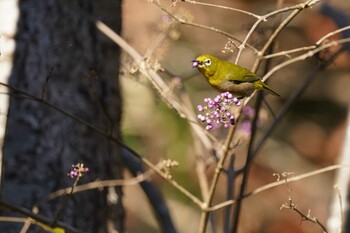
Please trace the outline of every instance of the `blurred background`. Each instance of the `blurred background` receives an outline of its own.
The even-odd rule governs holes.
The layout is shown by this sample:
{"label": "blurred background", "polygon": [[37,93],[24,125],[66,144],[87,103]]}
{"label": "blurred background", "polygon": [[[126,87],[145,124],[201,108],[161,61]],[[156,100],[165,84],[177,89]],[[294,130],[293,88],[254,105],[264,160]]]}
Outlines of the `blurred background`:
{"label": "blurred background", "polygon": [[[350,100],[350,54],[348,50],[342,54],[323,72],[318,73],[315,80],[301,97],[293,106],[262,149],[256,159],[249,178],[248,192],[276,180],[272,173],[291,172],[297,175],[337,163],[342,150],[345,132],[347,111]],[[151,1],[125,0],[123,4],[123,37],[139,52],[154,62],[158,62],[165,71],[161,75],[171,85],[180,85],[189,95],[194,107],[202,102],[205,97],[215,97],[218,93],[210,87],[196,69],[192,69],[191,61],[201,54],[209,53],[233,62],[237,53],[237,48],[223,50],[229,39],[221,34],[191,26],[178,24]],[[173,178],[200,198],[200,192],[195,170],[195,155],[189,126],[175,111],[167,108],[146,78],[131,74],[132,60],[124,54],[121,78],[124,103],[122,135],[125,143],[155,163],[163,159],[171,159],[179,162],[179,167],[172,170]],[[243,204],[243,209],[239,232],[322,232],[321,228],[309,222],[301,222],[301,217],[290,210],[280,208],[291,196],[298,208],[306,213],[311,209],[311,214],[325,224],[329,215],[330,202],[334,191],[333,186],[334,175],[333,171],[265,191],[246,199]],[[306,9],[296,17],[288,27],[283,30],[275,44],[275,50],[280,51],[310,45],[326,34],[339,28],[339,22],[346,23],[323,9],[321,3],[311,9]],[[237,12],[181,2],[174,3],[164,0],[159,2],[172,13],[188,21],[214,27],[233,34],[242,40],[256,19]],[[279,111],[287,100],[312,71],[320,61],[314,57],[286,67],[274,74],[269,80],[269,85],[280,94],[280,98],[269,95],[265,96],[275,113]],[[197,232],[200,212],[194,204],[156,175],[151,178],[163,191],[179,232]],[[155,232],[159,231],[151,209],[140,187],[136,186],[125,187],[124,203],[127,210],[127,221],[129,232]],[[210,1],[217,4],[245,10],[258,14],[264,14],[276,9],[276,1],[256,0],[245,1],[231,0]],[[253,35],[249,43],[258,48],[267,40],[273,26],[287,15],[283,14],[264,22]],[[326,3],[349,21],[350,4],[348,0],[334,0]],[[256,56],[246,48],[239,62],[240,65],[251,68]],[[225,199],[227,183],[223,175],[213,203],[218,203]],[[243,161],[246,154],[247,142],[242,139],[236,154],[238,162]],[[217,211],[212,221],[217,233],[222,231],[222,211]],[[273,119],[267,110],[263,125],[259,130],[259,136]],[[218,130],[211,133],[220,140],[226,136],[226,130]],[[285,58],[279,57],[272,60],[272,66],[281,63]],[[208,177],[213,173],[214,164],[208,163]],[[284,6],[298,3],[300,1],[282,1]],[[335,50],[331,50],[321,55],[327,57]],[[150,57],[146,55],[156,46]],[[125,177],[131,177],[126,171]],[[254,105],[254,98],[249,105]],[[342,34],[333,38],[341,38]]]}

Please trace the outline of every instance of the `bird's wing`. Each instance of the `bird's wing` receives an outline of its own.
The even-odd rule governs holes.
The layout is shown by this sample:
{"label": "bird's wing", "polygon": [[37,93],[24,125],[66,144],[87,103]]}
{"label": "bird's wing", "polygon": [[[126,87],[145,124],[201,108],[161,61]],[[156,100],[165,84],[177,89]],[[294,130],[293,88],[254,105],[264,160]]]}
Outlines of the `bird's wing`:
{"label": "bird's wing", "polygon": [[248,82],[254,82],[260,79],[252,72],[248,70],[244,70],[244,73],[238,75],[240,77],[245,77],[243,78],[237,78],[237,75],[238,74],[228,73],[226,76],[226,80],[227,80],[235,84],[238,84]]}

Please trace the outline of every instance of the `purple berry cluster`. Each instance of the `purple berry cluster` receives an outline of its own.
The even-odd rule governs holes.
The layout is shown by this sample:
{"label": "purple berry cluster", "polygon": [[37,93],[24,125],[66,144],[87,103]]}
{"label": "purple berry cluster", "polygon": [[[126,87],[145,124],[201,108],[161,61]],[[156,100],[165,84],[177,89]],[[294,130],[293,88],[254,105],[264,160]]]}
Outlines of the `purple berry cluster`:
{"label": "purple berry cluster", "polygon": [[82,163],[78,163],[74,165],[72,165],[72,169],[71,170],[67,175],[72,178],[74,178],[79,177],[79,178],[83,176],[83,174],[89,172],[89,168],[88,167],[84,167],[84,164]]}
{"label": "purple berry cluster", "polygon": [[226,92],[218,95],[213,99],[209,98],[205,98],[204,101],[206,104],[205,106],[201,105],[197,105],[197,110],[202,113],[197,116],[199,120],[207,124],[205,128],[208,131],[219,126],[221,124],[226,128],[236,123],[235,118],[229,111],[230,107],[233,105],[240,106],[240,102],[238,98],[234,97],[230,92]]}

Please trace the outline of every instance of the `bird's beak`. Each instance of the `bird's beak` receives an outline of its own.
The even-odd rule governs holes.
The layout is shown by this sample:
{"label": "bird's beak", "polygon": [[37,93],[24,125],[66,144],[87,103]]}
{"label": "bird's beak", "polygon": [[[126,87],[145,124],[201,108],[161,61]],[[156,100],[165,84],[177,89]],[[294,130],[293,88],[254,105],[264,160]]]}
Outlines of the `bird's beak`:
{"label": "bird's beak", "polygon": [[192,68],[197,68],[201,66],[200,62],[197,60],[192,60]]}

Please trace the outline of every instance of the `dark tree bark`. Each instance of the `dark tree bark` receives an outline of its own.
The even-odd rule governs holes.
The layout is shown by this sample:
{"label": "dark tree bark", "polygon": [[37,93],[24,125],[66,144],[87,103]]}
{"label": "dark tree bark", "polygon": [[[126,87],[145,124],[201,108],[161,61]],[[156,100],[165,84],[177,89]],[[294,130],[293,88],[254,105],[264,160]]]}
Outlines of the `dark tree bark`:
{"label": "dark tree bark", "polygon": [[[13,70],[9,82],[11,86],[31,93],[74,115],[119,138],[121,111],[121,103],[118,79],[120,49],[98,31],[86,15],[100,19],[117,32],[121,31],[121,1],[107,0],[100,1],[84,0],[67,1],[51,0],[40,1],[24,0],[19,2],[20,14],[16,38],[16,47]],[[81,162],[91,169],[79,182],[84,183],[98,179],[120,179],[122,166],[119,154],[120,148],[93,130],[77,122],[49,107],[27,98],[23,98],[12,90],[4,147],[4,169],[1,198],[17,205],[30,209],[37,204],[39,208],[39,214],[54,219],[65,197],[49,202],[43,202],[44,197],[52,191],[72,185],[73,181],[66,175],[72,164]],[[121,187],[101,190],[93,190],[76,194],[68,203],[60,216],[59,220],[73,226],[83,232],[112,232],[108,230],[114,228],[123,233],[123,221],[124,213],[121,202],[122,193]],[[17,223],[9,224],[0,222],[0,232],[19,232],[21,225]],[[2,211],[2,215],[10,215],[9,211]],[[29,232],[35,231],[33,226]]]}

